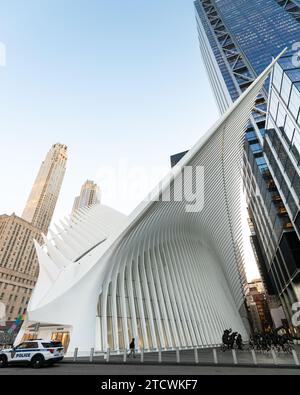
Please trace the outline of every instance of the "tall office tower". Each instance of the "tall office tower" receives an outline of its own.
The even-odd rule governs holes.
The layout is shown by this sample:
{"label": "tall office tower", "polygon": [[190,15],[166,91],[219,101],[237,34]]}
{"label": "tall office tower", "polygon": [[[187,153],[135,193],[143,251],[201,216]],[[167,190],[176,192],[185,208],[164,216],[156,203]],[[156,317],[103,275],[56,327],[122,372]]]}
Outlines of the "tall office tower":
{"label": "tall office tower", "polygon": [[25,313],[29,300],[38,276],[38,263],[33,240],[42,242],[42,232],[47,234],[64,176],[67,157],[65,145],[55,144],[48,153],[45,160],[42,164],[23,213],[23,218],[14,215],[0,215],[0,302],[5,305],[7,320],[13,320],[18,316]]}
{"label": "tall office tower", "polygon": [[42,231],[43,233],[47,234],[57,201],[66,169],[67,155],[67,146],[57,143],[52,146],[40,168],[39,172],[35,181],[22,216],[25,220]]}
{"label": "tall office tower", "polygon": [[273,285],[279,294],[285,295],[284,301],[286,311],[293,302],[300,299],[300,201],[300,121],[299,117],[300,107],[300,62],[292,56],[285,56],[276,65],[271,79],[269,103],[266,128],[266,134],[264,140],[264,151],[269,168],[284,204],[281,209],[287,212],[290,221],[288,225],[291,230],[283,233],[280,240],[279,247],[270,272]]}
{"label": "tall office tower", "polygon": [[[300,33],[299,13],[300,9],[298,1],[262,0],[195,0],[195,7],[201,53],[206,67],[219,110],[222,114],[254,80],[275,55],[286,47],[292,52],[293,44],[299,41]],[[286,315],[291,326],[291,305],[297,298],[298,280],[288,272],[282,286],[278,287],[278,281],[281,273],[276,270],[280,267],[288,266],[290,258],[299,248],[299,234],[295,230],[291,210],[287,209],[286,199],[277,180],[273,178],[277,157],[271,164],[263,150],[266,138],[266,121],[269,81],[267,81],[257,101],[248,126],[244,154],[244,183],[249,211],[255,232],[255,244],[259,261],[259,266],[268,294],[279,296],[285,308]]]}
{"label": "tall office tower", "polygon": [[88,180],[82,185],[80,195],[75,198],[73,206],[72,213],[81,208],[87,207],[91,207],[91,206],[100,202],[100,199],[99,188],[97,184],[90,180]]}
{"label": "tall office tower", "polygon": [[248,283],[248,291],[246,295],[247,305],[251,316],[252,328],[254,332],[260,332],[272,329],[274,325],[272,321],[271,314],[268,306],[267,297],[261,280],[259,278]]}
{"label": "tall office tower", "polygon": [[11,215],[0,215],[0,302],[5,305],[6,315],[7,320],[14,320],[18,316],[25,313],[27,305],[38,276],[38,263],[35,249],[33,239],[42,242],[41,231],[23,219],[13,214]]}

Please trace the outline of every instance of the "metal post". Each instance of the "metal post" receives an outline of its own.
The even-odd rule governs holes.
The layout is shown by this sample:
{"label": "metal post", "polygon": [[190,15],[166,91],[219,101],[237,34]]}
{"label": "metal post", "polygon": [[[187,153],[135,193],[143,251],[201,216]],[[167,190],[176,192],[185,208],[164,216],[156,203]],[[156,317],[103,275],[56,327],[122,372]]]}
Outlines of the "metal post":
{"label": "metal post", "polygon": [[276,354],[274,350],[275,349],[271,349],[271,352],[273,360],[275,365],[278,365],[278,362]]}
{"label": "metal post", "polygon": [[217,364],[218,364],[218,358],[216,349],[213,349],[213,353],[214,363]]}
{"label": "metal post", "polygon": [[91,348],[90,355],[90,363],[92,363],[94,358],[94,348]]}
{"label": "metal post", "polygon": [[73,361],[76,362],[77,361],[78,353],[78,348],[75,348],[74,353]]}
{"label": "metal post", "polygon": [[179,363],[180,363],[180,352],[178,347],[176,350],[176,362]]}
{"label": "metal post", "polygon": [[296,366],[299,366],[300,365],[299,361],[298,356],[295,350],[292,350],[292,352],[294,360]]}
{"label": "metal post", "polygon": [[239,364],[238,363],[236,352],[236,350],[232,349],[233,360],[235,365]]}
{"label": "metal post", "polygon": [[123,362],[126,363],[127,361],[127,349],[126,348],[124,349]]}
{"label": "metal post", "polygon": [[255,350],[251,350],[252,357],[254,365],[257,365],[258,364],[256,355]]}
{"label": "metal post", "polygon": [[107,350],[107,354],[106,361],[108,364],[110,360],[110,349],[108,346]]}
{"label": "metal post", "polygon": [[194,349],[195,363],[198,364],[199,362],[199,360],[198,351],[196,347]]}
{"label": "metal post", "polygon": [[141,351],[141,361],[140,359],[141,363],[144,363],[144,348],[142,348]]}
{"label": "metal post", "polygon": [[159,347],[158,354],[158,362],[161,363],[162,363],[162,352],[160,348]]}

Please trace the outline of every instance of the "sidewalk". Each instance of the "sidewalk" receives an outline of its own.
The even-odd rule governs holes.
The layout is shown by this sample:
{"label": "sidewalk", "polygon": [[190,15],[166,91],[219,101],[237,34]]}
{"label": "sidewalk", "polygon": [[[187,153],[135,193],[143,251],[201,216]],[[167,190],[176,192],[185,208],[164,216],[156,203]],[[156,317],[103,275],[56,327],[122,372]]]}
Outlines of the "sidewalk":
{"label": "sidewalk", "polygon": [[256,352],[254,356],[250,351],[242,351],[236,350],[234,355],[231,350],[223,352],[219,349],[198,349],[196,353],[194,349],[175,351],[161,351],[161,357],[159,352],[145,352],[142,358],[140,353],[136,354],[136,358],[132,358],[124,357],[124,353],[116,354],[111,353],[108,355],[98,354],[87,356],[91,353],[78,351],[77,357],[66,357],[64,360],[65,363],[84,363],[104,364],[151,365],[180,365],[193,366],[197,365],[202,366],[235,366],[254,367],[291,368],[300,369],[299,363],[300,359],[300,347],[296,346],[297,359],[292,353],[286,353]]}

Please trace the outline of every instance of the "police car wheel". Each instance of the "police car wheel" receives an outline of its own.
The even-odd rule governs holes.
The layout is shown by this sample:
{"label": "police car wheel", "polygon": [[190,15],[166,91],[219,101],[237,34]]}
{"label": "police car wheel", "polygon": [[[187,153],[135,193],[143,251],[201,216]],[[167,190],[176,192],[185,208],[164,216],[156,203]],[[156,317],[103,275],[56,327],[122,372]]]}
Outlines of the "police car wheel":
{"label": "police car wheel", "polygon": [[5,355],[1,355],[0,358],[0,368],[4,368],[8,366],[8,364],[7,357]]}
{"label": "police car wheel", "polygon": [[42,367],[44,364],[44,360],[43,356],[39,355],[35,356],[34,356],[31,361],[31,365],[32,367],[37,369]]}

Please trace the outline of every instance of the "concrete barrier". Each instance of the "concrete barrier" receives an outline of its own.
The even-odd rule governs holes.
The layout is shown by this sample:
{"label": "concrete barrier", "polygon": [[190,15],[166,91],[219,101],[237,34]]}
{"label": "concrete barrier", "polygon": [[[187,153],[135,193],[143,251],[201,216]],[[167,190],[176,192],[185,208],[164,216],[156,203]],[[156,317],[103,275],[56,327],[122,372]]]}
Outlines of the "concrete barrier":
{"label": "concrete barrier", "polygon": [[237,365],[238,363],[237,357],[236,350],[232,349],[232,353],[233,359],[234,364]]}
{"label": "concrete barrier", "polygon": [[94,350],[95,352],[94,348],[91,348],[89,361],[91,362],[89,363],[92,363],[94,359]]}
{"label": "concrete barrier", "polygon": [[162,363],[162,351],[160,348],[158,351],[158,363]]}
{"label": "concrete barrier", "polygon": [[274,365],[278,365],[278,361],[277,356],[274,350],[275,349],[271,349],[272,358],[273,358]]}
{"label": "concrete barrier", "polygon": [[180,363],[180,351],[178,347],[176,350],[176,362],[179,363]]}
{"label": "concrete barrier", "polygon": [[251,350],[252,357],[254,365],[257,365],[258,364],[257,359],[256,353],[255,350]]}
{"label": "concrete barrier", "polygon": [[213,355],[214,363],[217,364],[218,364],[218,360],[217,351],[216,349],[213,349]]}
{"label": "concrete barrier", "polygon": [[75,348],[74,352],[73,361],[76,362],[77,361],[78,353],[78,348]]}
{"label": "concrete barrier", "polygon": [[298,356],[295,350],[292,350],[293,358],[296,366],[299,366],[300,365],[299,361]]}
{"label": "concrete barrier", "polygon": [[195,362],[197,365],[199,362],[199,357],[197,348],[194,348],[194,352]]}

